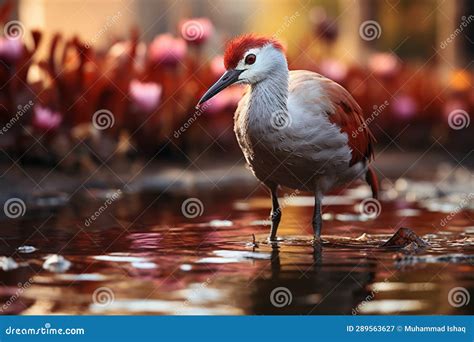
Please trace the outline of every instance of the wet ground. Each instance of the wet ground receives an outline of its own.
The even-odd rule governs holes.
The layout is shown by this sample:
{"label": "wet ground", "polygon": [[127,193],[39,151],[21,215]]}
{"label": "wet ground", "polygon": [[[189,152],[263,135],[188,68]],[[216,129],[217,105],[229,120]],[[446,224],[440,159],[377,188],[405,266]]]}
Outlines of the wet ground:
{"label": "wet ground", "polygon": [[[281,198],[283,213],[278,243],[270,244],[265,240],[269,229],[268,214],[271,203],[263,190],[249,191],[246,196],[203,191],[184,196],[173,196],[150,193],[129,193],[115,189],[89,189],[71,198],[66,195],[36,198],[36,206],[29,206],[25,215],[1,220],[0,269],[2,311],[6,314],[220,314],[229,315],[252,314],[470,314],[474,311],[474,242],[472,174],[465,174],[453,179],[431,182],[403,180],[384,181],[381,202],[362,202],[370,193],[366,186],[358,186],[326,197],[324,204],[323,245],[314,244],[311,238],[311,219],[313,199],[305,194],[289,192]],[[390,248],[381,246],[401,227],[410,227],[427,246],[413,242]]]}

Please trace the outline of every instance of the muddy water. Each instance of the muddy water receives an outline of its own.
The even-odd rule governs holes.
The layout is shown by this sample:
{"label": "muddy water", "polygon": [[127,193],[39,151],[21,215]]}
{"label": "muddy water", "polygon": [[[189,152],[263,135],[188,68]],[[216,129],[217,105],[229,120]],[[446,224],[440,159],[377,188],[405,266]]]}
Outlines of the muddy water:
{"label": "muddy water", "polygon": [[[115,192],[89,189],[87,193],[68,201],[62,197],[43,198],[21,218],[1,220],[0,255],[12,258],[3,258],[0,271],[2,311],[8,314],[270,314],[469,314],[474,310],[474,248],[474,230],[472,198],[465,199],[458,193],[436,198],[423,192],[429,185],[401,180],[384,193],[378,218],[360,214],[360,203],[368,194],[367,187],[354,188],[326,198],[324,208],[323,246],[312,244],[310,223],[313,199],[302,194],[290,194],[283,198],[283,218],[279,231],[280,241],[273,245],[266,242],[269,227],[267,219],[270,202],[264,192],[259,192],[248,198],[204,193],[193,194],[194,200],[185,208],[182,203],[189,198],[150,194],[124,194],[103,206]],[[409,227],[430,246],[423,248],[410,245],[400,249],[379,248],[399,227]],[[91,219],[91,215],[101,207],[100,212]]]}

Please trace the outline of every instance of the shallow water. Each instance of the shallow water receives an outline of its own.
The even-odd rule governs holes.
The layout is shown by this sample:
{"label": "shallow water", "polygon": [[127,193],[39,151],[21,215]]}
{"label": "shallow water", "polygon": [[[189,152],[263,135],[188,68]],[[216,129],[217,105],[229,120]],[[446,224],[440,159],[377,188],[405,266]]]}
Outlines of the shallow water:
{"label": "shallow water", "polygon": [[[310,224],[313,200],[301,194],[290,194],[282,198],[283,216],[279,231],[280,242],[267,244],[269,200],[264,192],[253,193],[250,198],[204,193],[193,194],[192,206],[185,208],[183,203],[190,198],[150,194],[125,194],[113,200],[93,221],[90,217],[116,192],[89,189],[86,193],[66,201],[63,196],[38,199],[36,207],[30,208],[24,217],[2,220],[1,227],[0,255],[11,257],[2,259],[0,268],[2,311],[7,314],[326,314],[466,314],[474,312],[474,304],[470,297],[474,292],[474,224],[471,197],[465,202],[459,194],[437,199],[424,192],[429,187],[424,183],[409,183],[403,180],[384,192],[379,216],[373,219],[361,214],[359,204],[369,194],[366,187],[354,188],[326,198],[324,208],[323,246],[312,243]],[[408,227],[430,245],[426,249],[411,245],[398,249],[380,248],[400,227]]]}

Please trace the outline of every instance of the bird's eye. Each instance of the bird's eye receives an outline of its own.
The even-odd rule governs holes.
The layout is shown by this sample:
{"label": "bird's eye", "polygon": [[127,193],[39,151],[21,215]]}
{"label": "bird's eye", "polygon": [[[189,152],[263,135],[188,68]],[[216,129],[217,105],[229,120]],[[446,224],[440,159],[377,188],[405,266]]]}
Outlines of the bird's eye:
{"label": "bird's eye", "polygon": [[255,63],[256,59],[256,58],[255,54],[250,54],[246,56],[245,60],[245,64],[246,64],[250,65]]}

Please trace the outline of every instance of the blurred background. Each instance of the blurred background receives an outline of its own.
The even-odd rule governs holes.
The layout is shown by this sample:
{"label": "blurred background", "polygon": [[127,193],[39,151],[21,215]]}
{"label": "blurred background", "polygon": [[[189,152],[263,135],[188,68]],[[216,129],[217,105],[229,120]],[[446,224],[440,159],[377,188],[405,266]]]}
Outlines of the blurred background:
{"label": "blurred background", "polygon": [[37,164],[67,170],[92,170],[103,162],[109,164],[142,160],[194,162],[211,159],[216,155],[231,159],[240,158],[232,127],[233,114],[243,89],[238,87],[226,90],[210,105],[198,112],[193,108],[198,98],[223,73],[222,55],[226,40],[236,35],[250,32],[279,38],[286,48],[291,69],[306,69],[316,71],[337,81],[350,91],[363,108],[370,127],[378,140],[377,149],[404,153],[413,150],[449,150],[453,155],[472,150],[473,125],[469,125],[474,106],[473,69],[474,44],[473,5],[471,1],[404,0],[272,1],[191,0],[187,1],[115,0],[20,0],[2,2],[1,21],[4,29],[0,41],[0,107],[2,160]]}
{"label": "blurred background", "polygon": [[[115,0],[0,0],[0,199],[3,204],[0,220],[0,311],[4,313],[49,314],[163,313],[168,314],[419,314],[472,314],[474,308],[470,296],[474,288],[474,183],[473,179],[474,105],[474,1],[464,0]],[[366,184],[333,191],[323,201],[323,249],[311,240],[312,195],[296,192],[281,197],[283,214],[278,245],[268,244],[270,199],[246,167],[233,133],[233,115],[244,88],[237,86],[225,90],[200,109],[194,109],[199,98],[224,72],[222,56],[227,39],[243,33],[255,33],[278,38],[286,49],[290,69],[311,69],[340,83],[356,98],[377,141],[373,166],[381,182],[381,194],[368,216],[364,211],[370,192]],[[401,226],[413,234],[392,249],[380,248]],[[287,300],[282,306],[271,296],[283,286]]]}

